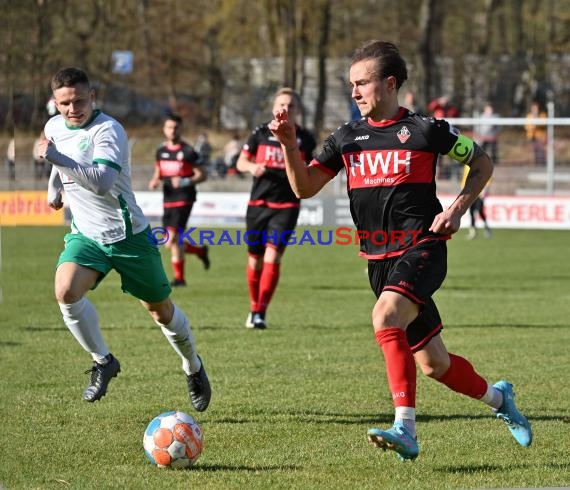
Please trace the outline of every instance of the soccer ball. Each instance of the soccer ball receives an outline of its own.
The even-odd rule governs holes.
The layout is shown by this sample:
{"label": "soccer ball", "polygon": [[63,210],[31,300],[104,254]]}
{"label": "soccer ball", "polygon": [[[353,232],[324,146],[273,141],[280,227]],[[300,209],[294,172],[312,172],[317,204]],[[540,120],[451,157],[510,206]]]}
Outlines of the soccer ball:
{"label": "soccer ball", "polygon": [[203,434],[200,426],[192,416],[180,411],[169,411],[159,415],[150,422],[144,433],[143,442],[145,453],[150,462],[158,467],[187,468],[194,464],[200,456],[203,446]]}

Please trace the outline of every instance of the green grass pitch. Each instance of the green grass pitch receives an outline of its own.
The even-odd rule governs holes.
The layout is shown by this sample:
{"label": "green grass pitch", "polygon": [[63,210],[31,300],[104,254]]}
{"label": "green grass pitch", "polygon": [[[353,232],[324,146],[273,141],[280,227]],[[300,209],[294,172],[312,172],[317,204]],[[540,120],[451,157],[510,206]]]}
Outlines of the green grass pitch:
{"label": "green grass pitch", "polygon": [[[492,239],[465,240],[464,230],[449,242],[449,273],[436,298],[444,320],[444,339],[450,351],[466,356],[490,382],[504,378],[514,382],[519,406],[532,422],[536,437],[530,449],[519,448],[506,429],[483,404],[451,392],[439,384],[418,374],[418,434],[421,452],[416,462],[401,464],[394,455],[373,449],[364,436],[370,426],[391,426],[393,414],[380,350],[375,343],[370,320],[374,299],[355,246],[290,246],[284,257],[280,283],[268,314],[269,329],[255,332],[243,327],[249,307],[245,278],[246,246],[211,246],[212,268],[205,272],[196,257],[187,258],[188,287],[173,291],[173,300],[188,314],[214,390],[209,410],[198,415],[191,409],[178,357],[137,301],[120,291],[119,278],[114,272],[89,297],[97,307],[107,342],[122,364],[122,373],[111,382],[106,398],[92,405],[81,400],[91,360],[65,328],[53,295],[53,270],[67,228],[18,227],[1,229],[0,378],[0,488],[12,489],[356,489],[556,487],[570,485],[570,394],[568,350],[570,345],[570,231],[495,231]],[[205,450],[194,468],[183,471],[160,470],[150,465],[143,454],[142,437],[147,423],[156,415],[172,408],[195,414],[205,433]],[[169,274],[168,255],[162,255]]]}

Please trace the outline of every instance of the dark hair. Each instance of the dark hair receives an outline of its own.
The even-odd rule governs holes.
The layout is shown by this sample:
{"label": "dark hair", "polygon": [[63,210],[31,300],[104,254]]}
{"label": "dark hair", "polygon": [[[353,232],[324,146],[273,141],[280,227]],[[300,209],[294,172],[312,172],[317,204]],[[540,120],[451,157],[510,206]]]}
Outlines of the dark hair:
{"label": "dark hair", "polygon": [[86,73],[82,70],[78,68],[73,67],[70,67],[59,70],[53,77],[51,83],[51,87],[52,91],[56,90],[63,87],[72,87],[83,84],[89,87],[90,85],[88,77]]}
{"label": "dark hair", "polygon": [[351,65],[364,60],[373,59],[376,61],[376,70],[375,75],[381,78],[385,78],[393,75],[396,79],[396,86],[398,90],[407,79],[407,69],[405,60],[402,58],[397,47],[391,42],[375,40],[369,40],[364,43],[354,51],[351,61]]}
{"label": "dark hair", "polygon": [[169,121],[173,121],[180,125],[183,123],[183,120],[181,116],[177,114],[173,113],[167,113],[165,117],[164,118],[164,122]]}

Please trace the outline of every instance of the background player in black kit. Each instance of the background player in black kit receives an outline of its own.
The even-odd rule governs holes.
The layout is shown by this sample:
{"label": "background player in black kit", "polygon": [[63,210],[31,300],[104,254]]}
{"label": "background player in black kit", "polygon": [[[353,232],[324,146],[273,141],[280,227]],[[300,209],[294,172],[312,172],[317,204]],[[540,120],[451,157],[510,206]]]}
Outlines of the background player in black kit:
{"label": "background player in black kit", "polygon": [[170,251],[174,277],[170,286],[185,286],[184,253],[196,254],[206,269],[210,269],[210,264],[207,246],[199,246],[186,242],[179,244],[179,231],[185,228],[197,195],[195,185],[206,180],[207,175],[198,154],[193,147],[184,141],[181,136],[182,130],[182,117],[171,113],[165,119],[163,129],[166,140],[156,151],[155,168],[153,176],[149,183],[149,189],[154,190],[163,182],[163,226],[168,229],[169,235],[165,245]]}
{"label": "background player in black kit", "polygon": [[[279,279],[281,258],[291,233],[295,229],[300,209],[300,201],[293,192],[286,175],[283,151],[279,142],[269,131],[267,124],[262,124],[254,130],[243,147],[237,163],[237,169],[242,172],[250,172],[254,178],[246,215],[248,250],[248,258],[246,273],[250,297],[250,312],[246,321],[246,327],[264,330],[267,326],[265,314]],[[294,90],[285,87],[280,89],[275,95],[273,107],[273,115],[282,110],[287,110],[293,122],[300,108],[300,97]],[[316,144],[314,137],[308,130],[296,125],[296,142],[301,160],[308,164],[312,157]]]}
{"label": "background player in black kit", "polygon": [[[332,178],[342,170],[346,171],[352,217],[357,229],[367,231],[370,236],[379,231],[399,239],[383,241],[369,238],[361,240],[360,255],[368,259],[369,279],[377,300],[371,315],[376,339],[384,355],[388,380],[395,410],[395,423],[389,430],[369,429],[368,438],[375,447],[394,450],[402,460],[415,459],[419,453],[415,425],[416,362],[425,374],[455,391],[481,401],[493,408],[497,416],[504,421],[519,444],[529,446],[532,441],[531,427],[527,420],[516,408],[511,384],[503,380],[491,385],[476,372],[468,360],[448,352],[441,337],[442,323],[432,296],[442,284],[447,270],[446,240],[459,229],[461,217],[481,192],[492,173],[492,164],[488,156],[471,140],[444,121],[412,113],[398,104],[398,91],[407,77],[406,65],[397,48],[390,42],[369,41],[356,50],[352,59],[349,78],[354,99],[363,117],[339,127],[325,142],[321,153],[306,167],[298,151],[294,125],[289,120],[285,110],[278,113],[268,126],[282,144],[288,176],[296,195],[302,198],[312,197]],[[441,153],[471,167],[466,184],[451,206],[444,211],[436,195],[435,175],[437,160]]]}

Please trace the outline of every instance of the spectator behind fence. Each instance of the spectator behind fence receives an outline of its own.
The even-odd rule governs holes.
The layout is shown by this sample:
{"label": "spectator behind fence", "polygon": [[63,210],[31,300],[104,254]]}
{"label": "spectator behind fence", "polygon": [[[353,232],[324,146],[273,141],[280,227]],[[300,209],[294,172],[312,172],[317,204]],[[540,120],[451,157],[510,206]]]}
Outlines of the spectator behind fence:
{"label": "spectator behind fence", "polygon": [[11,138],[8,145],[6,156],[6,165],[8,169],[9,177],[9,181],[16,181],[15,164],[15,142],[14,138]]}
{"label": "spectator behind fence", "polygon": [[500,131],[500,127],[490,122],[490,119],[499,117],[494,111],[493,106],[489,103],[487,103],[484,108],[482,113],[479,117],[480,123],[475,129],[475,139],[481,147],[490,157],[494,165],[498,164],[498,135]]}
{"label": "spectator behind fence", "polygon": [[202,167],[208,171],[210,168],[210,163],[212,151],[212,147],[209,141],[207,133],[201,133],[196,140],[195,149],[199,156],[200,164]]}
{"label": "spectator behind fence", "polygon": [[43,157],[39,152],[39,145],[43,138],[42,136],[41,136],[34,140],[32,154],[34,170],[34,176],[36,180],[40,180],[43,178],[49,179],[52,165],[46,160]]}
{"label": "spectator behind fence", "polygon": [[234,134],[230,140],[225,144],[224,149],[224,164],[226,168],[227,173],[231,175],[237,175],[243,177],[241,172],[237,171],[237,163],[241,150],[242,145],[239,134]]}
{"label": "spectator behind fence", "polygon": [[[434,118],[439,119],[455,118],[460,116],[460,113],[456,106],[451,103],[451,99],[449,95],[444,95],[435,99],[434,99],[429,103],[427,108],[428,112],[432,114]],[[438,177],[441,178],[459,182],[461,173],[461,164],[450,158],[445,155],[441,155],[438,159]]]}
{"label": "spectator behind fence", "polygon": [[530,141],[533,149],[535,165],[539,165],[542,166],[546,164],[546,125],[539,124],[535,124],[529,121],[536,118],[546,119],[547,115],[545,111],[541,109],[540,105],[537,101],[533,101],[526,117],[527,121],[525,125],[527,140]]}
{"label": "spectator behind fence", "polygon": [[428,111],[433,114],[434,117],[438,119],[447,118],[456,118],[460,116],[459,110],[456,106],[452,104],[451,97],[446,94],[431,101],[428,105]]}
{"label": "spectator behind fence", "polygon": [[420,114],[424,114],[425,111],[422,108],[416,101],[415,95],[412,91],[407,91],[404,96],[404,101],[403,106],[416,113]]}

